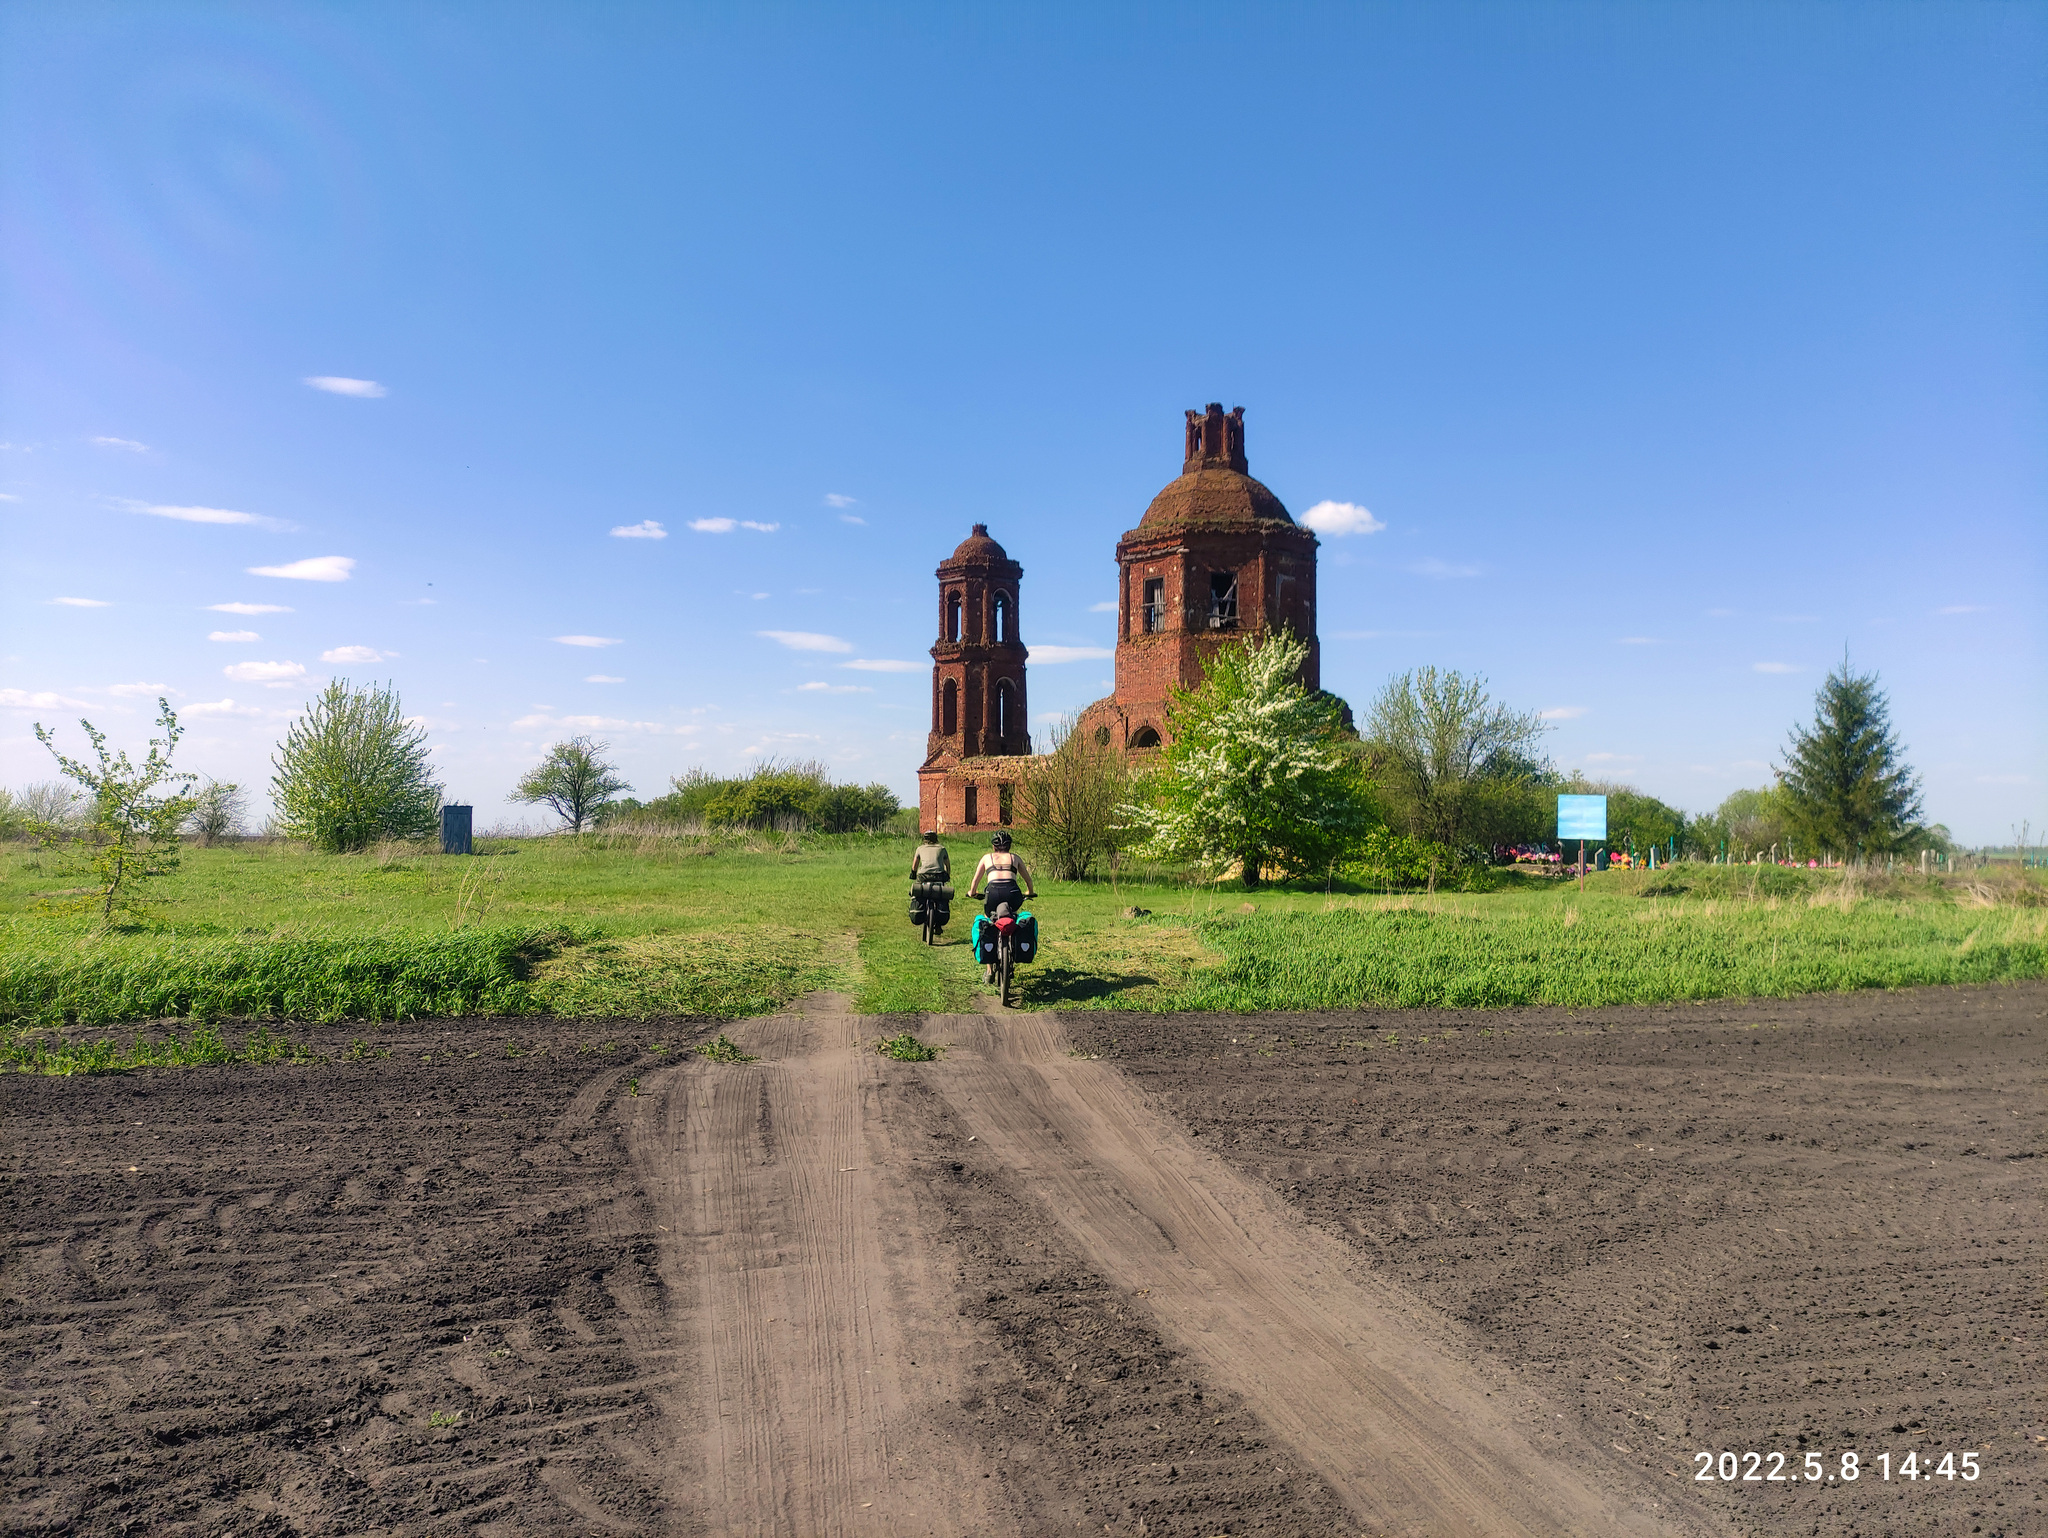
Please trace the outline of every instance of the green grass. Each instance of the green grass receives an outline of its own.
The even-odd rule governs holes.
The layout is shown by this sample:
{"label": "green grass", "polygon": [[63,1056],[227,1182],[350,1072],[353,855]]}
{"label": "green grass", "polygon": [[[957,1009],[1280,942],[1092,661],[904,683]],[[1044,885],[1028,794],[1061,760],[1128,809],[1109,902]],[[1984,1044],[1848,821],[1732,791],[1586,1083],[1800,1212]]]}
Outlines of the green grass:
{"label": "green grass", "polygon": [[897,1061],[914,1062],[928,1062],[938,1058],[942,1049],[928,1045],[912,1034],[906,1031],[878,1042],[876,1048],[877,1053]]}
{"label": "green grass", "polygon": [[[475,859],[396,851],[329,857],[278,844],[188,850],[150,922],[103,935],[39,910],[50,878],[32,848],[0,845],[0,1062],[41,1072],[148,1062],[246,1060],[207,1024],[221,1020],[384,1021],[421,1016],[686,1017],[719,1022],[778,1010],[812,989],[837,989],[867,1014],[965,1011],[990,996],[965,941],[974,911],[963,890],[981,841],[953,841],[960,897],[943,943],[927,948],[907,916],[908,838],[759,836],[492,843]],[[1895,878],[1845,893],[1831,873],[1682,866],[1592,877],[1583,896],[1572,883],[1493,876],[1481,891],[1405,897],[1307,890],[1239,891],[1147,875],[1118,883],[1041,883],[1042,958],[1018,972],[1025,1007],[1249,1010],[1428,1004],[1599,1003],[2048,976],[2046,886]],[[128,1048],[66,1039],[66,1032],[139,1021],[183,1021],[187,1033]]]}

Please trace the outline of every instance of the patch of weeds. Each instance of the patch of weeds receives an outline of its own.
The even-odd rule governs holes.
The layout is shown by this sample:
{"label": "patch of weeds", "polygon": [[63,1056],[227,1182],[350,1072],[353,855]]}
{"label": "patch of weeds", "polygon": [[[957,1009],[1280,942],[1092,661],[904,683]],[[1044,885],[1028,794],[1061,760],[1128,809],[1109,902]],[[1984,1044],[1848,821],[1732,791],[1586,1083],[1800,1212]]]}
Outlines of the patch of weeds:
{"label": "patch of weeds", "polygon": [[669,1047],[664,1043],[655,1043],[648,1049],[653,1053],[658,1055],[665,1054]]}
{"label": "patch of weeds", "polygon": [[923,1062],[936,1060],[943,1049],[925,1044],[909,1032],[903,1032],[895,1036],[878,1042],[875,1050],[880,1054],[898,1061]]}
{"label": "patch of weeds", "polygon": [[745,1063],[759,1061],[756,1056],[745,1053],[740,1046],[722,1033],[712,1041],[698,1045],[693,1049],[714,1062],[727,1063]]}
{"label": "patch of weeds", "polygon": [[437,1429],[453,1427],[460,1424],[463,1412],[457,1411],[437,1411],[430,1412],[427,1421],[428,1427]]}
{"label": "patch of weeds", "polygon": [[362,1062],[391,1056],[389,1049],[375,1048],[360,1038],[353,1038],[344,1057],[347,1061]]}
{"label": "patch of weeds", "polygon": [[636,1076],[627,1080],[627,1091],[629,1096],[638,1098],[639,1093],[639,1080]]}
{"label": "patch of weeds", "polygon": [[504,1048],[505,1055],[510,1058],[517,1058],[525,1055],[516,1042],[508,1039],[505,1043]]}

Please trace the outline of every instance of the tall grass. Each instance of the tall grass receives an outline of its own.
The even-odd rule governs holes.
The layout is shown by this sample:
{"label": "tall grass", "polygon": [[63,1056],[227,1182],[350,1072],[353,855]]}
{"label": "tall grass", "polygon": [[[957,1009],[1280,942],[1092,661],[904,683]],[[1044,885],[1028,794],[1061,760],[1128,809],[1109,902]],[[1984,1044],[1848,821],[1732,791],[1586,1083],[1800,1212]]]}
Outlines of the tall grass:
{"label": "tall grass", "polygon": [[1112,994],[1100,1006],[1232,1011],[1348,1008],[1362,1005],[1484,1007],[1532,1003],[1590,1005],[2010,980],[2048,975],[2048,912],[1964,910],[1934,905],[1802,903],[1664,903],[1627,909],[1562,904],[1546,912],[1497,913],[1394,902],[1315,913],[1291,912],[1199,919],[1193,927],[1225,959],[1145,998]]}

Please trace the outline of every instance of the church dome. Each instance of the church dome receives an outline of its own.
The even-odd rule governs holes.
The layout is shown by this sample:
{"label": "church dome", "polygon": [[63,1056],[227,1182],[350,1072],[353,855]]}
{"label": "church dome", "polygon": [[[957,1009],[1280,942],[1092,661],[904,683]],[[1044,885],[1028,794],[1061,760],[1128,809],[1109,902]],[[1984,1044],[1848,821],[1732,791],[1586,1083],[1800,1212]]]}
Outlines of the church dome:
{"label": "church dome", "polygon": [[1003,547],[989,535],[986,523],[976,523],[972,527],[969,537],[959,545],[948,559],[947,565],[964,562],[1005,563],[1010,559]]}
{"label": "church dome", "polygon": [[1279,498],[1258,480],[1230,468],[1208,468],[1186,473],[1167,485],[1151,502],[1139,524],[1146,529],[1178,524],[1242,523],[1263,520],[1291,523],[1291,517]]}
{"label": "church dome", "polygon": [[1186,445],[1183,473],[1155,497],[1140,521],[1140,528],[1158,529],[1178,525],[1240,524],[1269,521],[1291,524],[1293,520],[1277,496],[1248,474],[1243,445],[1243,408],[1225,413],[1219,403],[1211,403],[1204,412],[1186,411]]}

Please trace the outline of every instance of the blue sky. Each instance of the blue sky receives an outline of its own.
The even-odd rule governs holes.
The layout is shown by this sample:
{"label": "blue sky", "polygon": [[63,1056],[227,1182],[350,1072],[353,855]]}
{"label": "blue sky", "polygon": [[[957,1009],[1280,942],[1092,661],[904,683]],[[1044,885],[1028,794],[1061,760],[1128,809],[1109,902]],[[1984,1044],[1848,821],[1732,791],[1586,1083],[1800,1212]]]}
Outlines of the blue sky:
{"label": "blue sky", "polygon": [[1250,466],[1298,515],[1326,500],[1368,508],[1380,529],[1324,538],[1324,681],[1362,710],[1389,675],[1425,662],[1487,674],[1500,698],[1552,714],[1551,756],[1699,810],[1759,782],[1835,660],[1879,669],[1936,817],[1974,843],[2048,821],[2043,605],[2048,10],[2038,5],[1538,6],[11,5],[0,10],[0,524],[6,601],[0,781],[50,777],[30,726],[89,717],[139,747],[159,688],[184,712],[188,766],[262,787],[284,722],[329,675],[393,680],[431,730],[450,793],[499,820],[511,782],[555,737],[605,735],[643,795],[685,769],[794,753],[911,794],[925,739],[935,564],[980,520],[1022,561],[1033,715],[1074,709],[1107,691],[1115,541],[1178,469],[1183,408],[1244,405]]}

